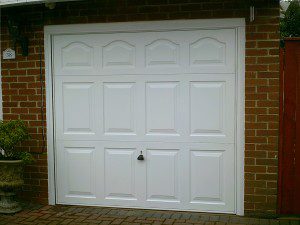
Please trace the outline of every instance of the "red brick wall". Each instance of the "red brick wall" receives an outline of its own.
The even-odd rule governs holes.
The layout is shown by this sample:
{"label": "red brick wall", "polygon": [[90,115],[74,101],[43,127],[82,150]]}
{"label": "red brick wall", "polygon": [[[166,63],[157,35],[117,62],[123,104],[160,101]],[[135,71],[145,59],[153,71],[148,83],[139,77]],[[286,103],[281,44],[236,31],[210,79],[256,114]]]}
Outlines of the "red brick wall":
{"label": "red brick wall", "polygon": [[245,17],[247,22],[246,31],[246,127],[245,166],[245,207],[246,213],[275,213],[277,194],[277,160],[279,85],[278,31],[279,17],[279,3],[275,0],[260,0],[256,2],[256,14],[254,22],[248,22],[249,6],[248,1],[236,0],[129,0],[88,0],[90,1],[57,4],[55,10],[48,10],[43,5],[18,7],[2,10],[2,16],[1,45],[3,49],[12,46],[6,26],[6,14],[11,10],[16,14],[24,16],[30,26],[26,27],[26,34],[30,40],[28,57],[21,57],[19,48],[16,60],[8,60],[2,61],[3,112],[5,120],[21,118],[29,123],[32,140],[25,143],[24,148],[28,149],[34,153],[37,159],[36,163],[26,168],[25,183],[23,194],[23,198],[44,203],[47,203],[47,171],[46,152],[42,153],[42,125],[40,109],[41,101],[39,70],[39,42],[43,43],[43,33],[40,21],[44,20],[44,24],[93,23],[124,21],[151,20],[184,19],[219,18]]}

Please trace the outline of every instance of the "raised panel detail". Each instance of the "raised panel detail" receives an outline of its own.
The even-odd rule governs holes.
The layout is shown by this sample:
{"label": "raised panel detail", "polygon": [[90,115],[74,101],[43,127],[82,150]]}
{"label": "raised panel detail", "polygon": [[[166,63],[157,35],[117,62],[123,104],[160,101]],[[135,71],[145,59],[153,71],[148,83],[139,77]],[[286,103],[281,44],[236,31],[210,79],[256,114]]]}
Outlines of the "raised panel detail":
{"label": "raised panel detail", "polygon": [[164,202],[169,201],[175,202],[173,201],[179,201],[178,196],[178,150],[170,150],[165,149],[163,150],[157,149],[151,150],[147,150],[147,201],[162,201]]}
{"label": "raised panel detail", "polygon": [[134,134],[135,130],[134,114],[135,102],[134,103],[135,95],[135,83],[104,83],[104,129],[106,134],[120,134],[118,135],[127,134]]}
{"label": "raised panel detail", "polygon": [[94,129],[94,106],[93,85],[94,83],[83,83],[78,82],[74,83],[69,83],[65,82],[67,83],[63,83],[63,114],[64,130],[64,134],[92,134],[95,132]]}
{"label": "raised panel detail", "polygon": [[213,38],[207,38],[202,38],[198,40],[190,45],[190,65],[194,66],[201,65],[214,65],[225,64],[225,58],[226,44],[217,40]]}
{"label": "raised panel detail", "polygon": [[202,135],[209,134],[211,135],[216,134],[223,134],[223,119],[225,111],[224,109],[225,89],[225,82],[190,82],[190,131],[192,136]]}
{"label": "raised panel detail", "polygon": [[146,85],[146,130],[147,134],[157,134],[178,135],[178,123],[177,125],[178,119],[178,110],[179,92],[178,94],[179,88],[179,82],[147,82]]}
{"label": "raised panel detail", "polygon": [[95,174],[95,158],[94,154],[95,150],[94,148],[86,147],[87,148],[79,147],[69,147],[64,149],[65,153],[64,162],[65,166],[65,173],[66,177],[64,177],[64,181],[66,184],[66,194],[69,196],[83,196],[81,197],[87,196],[91,197],[95,195],[95,183],[96,179]]}
{"label": "raised panel detail", "polygon": [[115,68],[113,67],[120,68],[127,68],[134,67],[135,65],[135,47],[132,45],[124,41],[114,41],[103,47],[103,65],[104,67]]}
{"label": "raised panel detail", "polygon": [[168,40],[160,39],[161,40],[157,40],[146,46],[146,65],[149,66],[171,66],[178,65],[179,59],[179,45],[173,42]]}
{"label": "raised panel detail", "polygon": [[135,155],[135,149],[123,149],[105,149],[105,182],[104,180],[105,188],[105,198],[108,199],[120,199],[120,200],[124,199],[128,200],[132,199],[132,200],[136,199],[135,194],[135,160],[136,162]]}
{"label": "raised panel detail", "polygon": [[62,64],[63,68],[69,68],[76,67],[74,68],[82,67],[86,68],[87,67],[92,67],[93,65],[93,48],[89,46],[82,42],[73,42],[61,49],[62,53]]}
{"label": "raised panel detail", "polygon": [[[191,150],[190,153],[190,191],[191,203],[212,202],[219,202],[219,203],[223,201],[223,170],[224,172],[223,163],[223,151],[205,151]],[[234,176],[234,174],[231,175]]]}

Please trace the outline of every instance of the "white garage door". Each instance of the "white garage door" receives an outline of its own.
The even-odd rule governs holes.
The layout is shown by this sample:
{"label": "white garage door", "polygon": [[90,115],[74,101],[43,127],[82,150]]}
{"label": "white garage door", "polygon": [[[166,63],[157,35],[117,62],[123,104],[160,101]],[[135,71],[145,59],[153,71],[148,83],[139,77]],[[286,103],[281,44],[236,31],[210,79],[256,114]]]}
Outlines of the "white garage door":
{"label": "white garage door", "polygon": [[[63,35],[55,35],[52,40],[53,50],[53,64],[54,104],[57,193],[57,203],[129,207],[225,212],[235,212],[235,111],[236,49],[236,29],[219,29],[154,31],[134,32],[118,32]],[[138,160],[139,154],[143,155],[144,160]]]}

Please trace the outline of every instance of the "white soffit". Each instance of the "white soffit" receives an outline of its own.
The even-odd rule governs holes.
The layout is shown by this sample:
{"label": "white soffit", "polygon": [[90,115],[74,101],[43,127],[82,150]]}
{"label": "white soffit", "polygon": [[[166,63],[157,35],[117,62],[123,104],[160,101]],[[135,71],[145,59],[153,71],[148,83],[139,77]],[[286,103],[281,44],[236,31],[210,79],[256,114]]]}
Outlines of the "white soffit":
{"label": "white soffit", "polygon": [[31,4],[35,4],[48,3],[60,2],[75,1],[79,1],[77,0],[0,0],[0,7],[6,7],[15,6]]}

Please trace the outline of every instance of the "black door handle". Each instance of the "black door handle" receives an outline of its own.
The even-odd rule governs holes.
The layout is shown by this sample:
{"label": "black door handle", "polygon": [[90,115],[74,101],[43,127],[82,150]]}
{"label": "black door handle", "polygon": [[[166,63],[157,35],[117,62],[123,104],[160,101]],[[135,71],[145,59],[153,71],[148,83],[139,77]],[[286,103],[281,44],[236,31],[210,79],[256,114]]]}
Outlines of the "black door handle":
{"label": "black door handle", "polygon": [[140,154],[137,159],[138,160],[143,161],[144,159],[144,155],[143,157],[142,150]]}

